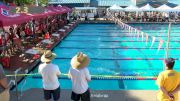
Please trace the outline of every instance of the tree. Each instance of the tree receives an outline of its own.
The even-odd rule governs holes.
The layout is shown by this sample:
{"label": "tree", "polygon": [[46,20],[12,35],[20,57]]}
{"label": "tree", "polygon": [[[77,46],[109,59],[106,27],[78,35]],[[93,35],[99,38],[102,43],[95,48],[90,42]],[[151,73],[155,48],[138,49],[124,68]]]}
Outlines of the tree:
{"label": "tree", "polygon": [[[7,3],[9,2],[10,3],[14,2],[12,3],[14,3],[19,6],[26,5],[34,5],[35,4],[35,0],[2,0]],[[40,6],[45,5],[49,4],[48,3],[48,0],[37,0]]]}
{"label": "tree", "polygon": [[39,5],[44,6],[44,5],[48,5],[48,0],[39,0]]}

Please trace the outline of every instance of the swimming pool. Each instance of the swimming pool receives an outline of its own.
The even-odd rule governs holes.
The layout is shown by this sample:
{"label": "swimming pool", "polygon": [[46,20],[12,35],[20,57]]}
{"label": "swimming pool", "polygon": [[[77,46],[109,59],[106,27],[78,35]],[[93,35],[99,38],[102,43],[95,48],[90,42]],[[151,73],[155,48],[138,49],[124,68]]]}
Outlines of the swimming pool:
{"label": "swimming pool", "polygon": [[[158,54],[157,53],[159,42],[157,39],[151,49],[150,48],[152,39],[150,38],[147,44],[140,38],[134,37],[134,35],[129,35],[127,30],[122,30],[118,25],[112,24],[80,24],[59,44],[52,50],[57,54],[57,58],[52,62],[59,65],[61,73],[67,73],[69,69],[70,65],[70,60],[76,53],[80,51],[86,53],[91,59],[89,67],[90,73],[96,75],[111,75],[134,76],[136,75],[141,76],[157,76],[159,72],[163,70],[162,60],[165,56],[165,50],[166,44],[163,44]],[[157,87],[154,80],[92,80],[89,84],[91,89],[98,90],[120,90],[118,89],[127,90],[153,90],[157,89]],[[142,30],[150,35],[154,36],[157,38],[162,38],[163,40],[167,40],[168,24],[129,24],[132,26]],[[177,25],[172,25],[171,36],[171,41],[170,45],[169,56],[175,58],[180,58],[179,50],[180,48],[179,39],[180,41],[180,24],[175,24]],[[25,90],[32,88],[42,88],[42,82],[41,78],[30,78],[26,77],[19,85],[18,88]],[[67,79],[61,79],[59,80],[62,89],[71,89],[71,81]],[[180,71],[180,61],[176,60],[175,66],[175,70]],[[37,69],[31,72],[36,74]]]}

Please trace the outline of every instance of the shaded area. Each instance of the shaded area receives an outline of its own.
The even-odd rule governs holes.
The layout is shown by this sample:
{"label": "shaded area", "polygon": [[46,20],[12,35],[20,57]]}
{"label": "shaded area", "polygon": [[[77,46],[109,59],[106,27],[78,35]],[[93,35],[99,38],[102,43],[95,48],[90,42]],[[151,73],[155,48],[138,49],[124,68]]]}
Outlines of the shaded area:
{"label": "shaded area", "polygon": [[[126,91],[122,90],[115,91],[109,90],[91,90],[91,100],[94,101],[157,101],[156,98],[156,91],[151,91],[133,90]],[[31,89],[26,91],[25,91],[21,97],[19,101],[43,101],[43,93],[42,89]],[[61,97],[60,101],[71,101],[70,97],[71,95],[71,90],[64,90],[64,88],[61,92]],[[17,101],[16,98],[15,92],[11,92],[11,100],[9,101]]]}

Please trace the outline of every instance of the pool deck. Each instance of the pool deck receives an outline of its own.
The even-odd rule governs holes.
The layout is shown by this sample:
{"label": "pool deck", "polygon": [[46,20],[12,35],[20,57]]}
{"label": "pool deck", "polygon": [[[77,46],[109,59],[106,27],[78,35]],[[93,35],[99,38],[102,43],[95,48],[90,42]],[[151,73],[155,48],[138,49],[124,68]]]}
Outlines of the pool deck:
{"label": "pool deck", "polygon": [[[116,91],[108,90],[95,90],[91,91],[91,101],[157,101],[156,97],[157,91],[151,90],[114,90]],[[22,93],[22,95],[19,99],[19,101],[43,101],[43,93],[42,89],[31,89]],[[61,96],[60,101],[71,101],[70,97],[71,95],[71,90],[64,90],[64,88],[61,92]],[[15,92],[11,92],[11,100],[9,101],[17,101],[16,93]],[[180,92],[179,95],[180,97]]]}

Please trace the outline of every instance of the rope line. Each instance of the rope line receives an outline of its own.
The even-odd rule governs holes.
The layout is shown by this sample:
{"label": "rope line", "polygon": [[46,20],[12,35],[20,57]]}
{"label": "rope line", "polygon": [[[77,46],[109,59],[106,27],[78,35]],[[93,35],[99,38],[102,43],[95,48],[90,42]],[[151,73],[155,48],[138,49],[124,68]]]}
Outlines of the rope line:
{"label": "rope line", "polygon": [[[93,60],[164,60],[164,58],[90,58]],[[70,59],[72,58],[68,58],[62,57],[63,58],[58,57],[54,59]],[[179,58],[175,58],[175,60],[179,60]],[[176,54],[176,56],[177,56],[177,55]]]}
{"label": "rope line", "polygon": [[[97,80],[155,80],[158,78],[155,76],[123,76],[109,75],[91,75],[92,79]],[[21,76],[25,76],[29,77],[42,79],[41,75],[39,73],[36,73],[32,74],[22,74],[10,75],[6,75],[7,77],[11,77],[15,76],[20,77]],[[68,74],[62,73],[61,74],[58,78],[61,79],[68,79],[68,77],[69,79]]]}
{"label": "rope line", "polygon": [[[130,36],[127,35],[113,35],[115,36],[111,35],[112,36],[106,35],[70,35],[73,36],[88,36],[89,37],[90,36],[95,37],[93,36],[106,37],[135,37],[133,36],[128,35]],[[166,36],[153,36],[156,37],[168,37]],[[170,36],[172,37],[176,37],[174,38],[179,37],[180,37],[180,36]]]}
{"label": "rope line", "polygon": [[[115,40],[111,41],[107,40],[62,40],[64,41],[68,41],[72,42],[70,41],[75,42],[90,42],[88,41],[93,42],[143,42],[140,40]],[[176,40],[172,40],[171,42],[180,42],[180,41]],[[154,42],[158,42],[160,41],[156,41]]]}
{"label": "rope line", "polygon": [[[99,47],[101,48],[95,47],[56,47],[58,48],[71,49],[150,49],[149,47],[135,48],[137,47],[106,47],[108,48],[104,47]],[[173,47],[168,49],[178,49],[179,51],[180,48],[175,47],[177,48]],[[150,50],[155,49],[159,49],[157,48],[153,47],[155,48],[150,48],[152,49]],[[161,51],[163,49],[164,50],[163,46],[161,49],[160,47]]]}

